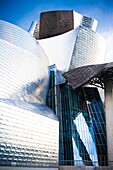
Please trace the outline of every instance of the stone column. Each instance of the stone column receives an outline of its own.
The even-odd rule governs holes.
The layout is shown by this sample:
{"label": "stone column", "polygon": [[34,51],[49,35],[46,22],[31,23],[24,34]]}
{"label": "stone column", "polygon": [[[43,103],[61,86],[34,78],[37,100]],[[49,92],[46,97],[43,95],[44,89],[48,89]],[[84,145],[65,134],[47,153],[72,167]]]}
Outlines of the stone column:
{"label": "stone column", "polygon": [[108,165],[113,165],[113,82],[110,80],[108,80],[105,84],[105,102],[106,118],[106,126],[107,136],[107,140],[108,156]]}

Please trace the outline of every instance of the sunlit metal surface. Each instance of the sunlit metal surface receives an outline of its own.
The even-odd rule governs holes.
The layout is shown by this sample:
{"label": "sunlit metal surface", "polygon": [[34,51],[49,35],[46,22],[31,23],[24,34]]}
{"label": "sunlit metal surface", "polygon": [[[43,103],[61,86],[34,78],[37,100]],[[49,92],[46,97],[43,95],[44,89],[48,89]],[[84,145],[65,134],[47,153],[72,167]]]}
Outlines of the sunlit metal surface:
{"label": "sunlit metal surface", "polygon": [[61,84],[64,80],[62,76],[61,76],[63,72],[68,71],[69,68],[72,55],[75,42],[75,41],[77,34],[77,29],[73,29],[75,30],[70,31],[67,33],[57,36],[51,38],[41,39],[43,40],[38,40],[39,44],[42,46],[46,53],[49,59],[49,65],[51,65],[55,64],[57,68],[58,72],[59,83],[60,82]]}
{"label": "sunlit metal surface", "polygon": [[58,120],[51,109],[44,105],[48,89],[49,80],[48,59],[45,53],[41,47],[31,35],[18,27],[4,21],[0,21],[0,165],[7,166],[53,166],[58,165],[58,151],[59,129],[59,125]]}
{"label": "sunlit metal surface", "polygon": [[35,39],[27,32],[21,28],[17,26],[2,20],[0,20],[0,38],[5,40],[9,42],[10,43],[14,44],[14,45],[22,48],[23,49],[33,53],[34,54],[38,56],[39,51],[38,53],[39,48],[37,47],[37,43]]}
{"label": "sunlit metal surface", "polygon": [[[48,68],[48,59],[46,55],[41,47],[36,41],[36,40],[27,33],[16,26],[15,25],[13,29],[13,25],[6,22],[1,21],[0,24],[0,55],[0,94],[1,98],[8,98],[18,100],[23,100],[32,102],[37,102],[44,103],[46,98],[46,93],[47,93],[49,77]],[[11,25],[12,29],[8,27]],[[24,35],[25,33],[26,38],[25,40]],[[18,34],[18,30],[20,31]]]}
{"label": "sunlit metal surface", "polygon": [[72,57],[70,67],[70,69],[72,69],[83,66],[88,65],[95,64],[99,64],[104,63],[105,54],[106,50],[106,43],[103,37],[99,34],[91,30],[84,27],[80,26],[78,32],[76,42],[74,48]]}
{"label": "sunlit metal surface", "polygon": [[81,24],[83,16],[75,11],[73,11],[73,16],[74,24],[74,28],[75,30],[78,26],[79,28],[80,23]]}
{"label": "sunlit metal surface", "polygon": [[98,21],[92,18],[88,18],[90,17],[83,16],[81,26],[85,27],[93,31],[97,31],[96,30],[98,24]]}
{"label": "sunlit metal surface", "polygon": [[88,16],[83,16],[75,11],[73,11],[74,23],[74,29],[81,25],[82,26],[83,26],[91,30],[96,31],[97,25],[98,25],[98,21],[92,18],[86,17]]}
{"label": "sunlit metal surface", "polygon": [[72,54],[75,41],[75,38],[77,34],[77,30],[73,30],[66,33],[65,33],[61,35],[50,38],[42,39],[43,40],[38,40],[39,44],[41,44],[41,45],[44,49],[46,53],[49,58],[49,65],[57,64],[56,65],[57,69],[60,70],[68,70]]}
{"label": "sunlit metal surface", "polygon": [[27,166],[49,166],[58,165],[58,138],[59,134],[58,127],[59,126],[57,118],[51,110],[45,106],[37,104],[35,106],[29,103],[20,102],[7,100],[7,101],[1,99],[0,102],[0,165],[6,165]]}
{"label": "sunlit metal surface", "polygon": [[[99,34],[95,32],[97,27],[98,22],[95,19],[84,16],[74,11],[73,12],[73,17],[70,19],[73,19],[74,24],[73,29],[67,32],[60,35],[54,36],[50,38],[46,38],[39,40],[38,41],[45,51],[49,59],[49,65],[51,65],[55,64],[57,68],[58,71],[56,77],[57,75],[59,82],[56,84],[61,84],[65,82],[65,80],[62,76],[62,73],[71,69],[86,65],[97,64],[103,63],[104,61],[105,54],[106,50],[106,44],[104,38]],[[60,22],[64,23],[64,22],[63,18]],[[49,13],[50,16],[53,13]],[[56,25],[57,27],[57,22]]]}

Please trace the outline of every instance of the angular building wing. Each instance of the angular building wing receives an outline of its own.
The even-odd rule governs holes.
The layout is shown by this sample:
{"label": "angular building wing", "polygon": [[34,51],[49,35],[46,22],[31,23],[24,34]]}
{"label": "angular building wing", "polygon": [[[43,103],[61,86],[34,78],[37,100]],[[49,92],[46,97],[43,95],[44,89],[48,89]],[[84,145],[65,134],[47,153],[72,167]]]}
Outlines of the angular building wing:
{"label": "angular building wing", "polygon": [[[73,73],[73,69],[78,68],[80,72],[79,75],[82,78],[82,66],[99,64],[104,63],[104,59],[106,50],[106,44],[104,39],[101,35],[96,32],[96,28],[98,23],[95,19],[90,18],[77,13],[74,11],[62,11],[53,11],[42,13],[41,16],[39,32],[39,38],[40,39],[36,38],[39,43],[43,48],[48,56],[49,60],[49,64],[51,69],[50,73],[51,75],[50,88],[48,98],[48,105],[58,114],[60,126],[60,150],[59,154],[60,160],[60,165],[92,165],[96,166],[101,165],[107,165],[107,151],[106,132],[105,113],[101,99],[98,92],[98,89],[93,87],[81,87],[77,90],[73,90],[69,83],[61,76],[66,70]],[[76,76],[72,75],[69,79],[75,79],[76,81]],[[85,82],[87,79],[87,74],[83,79]]]}
{"label": "angular building wing", "polygon": [[104,59],[106,51],[106,43],[103,37],[99,34],[91,30],[83,25],[79,27],[77,35],[76,40],[73,51],[72,60],[71,58],[70,68],[68,69],[73,69],[79,67],[87,65],[95,64],[99,64],[104,63]]}
{"label": "angular building wing", "polygon": [[[55,64],[57,68],[58,72],[58,77],[59,81],[58,84],[61,84],[66,81],[62,78],[62,73],[71,69],[72,69],[86,65],[96,64],[100,64],[104,62],[104,59],[106,51],[106,43],[104,39],[100,34],[96,33],[96,28],[98,23],[95,19],[89,18],[78,13],[74,11],[69,11],[63,10],[65,11],[58,11],[46,12],[41,14],[40,22],[39,35],[39,39],[37,40],[39,43],[43,48],[48,56],[49,60],[49,65]],[[36,33],[36,28],[35,31]]]}

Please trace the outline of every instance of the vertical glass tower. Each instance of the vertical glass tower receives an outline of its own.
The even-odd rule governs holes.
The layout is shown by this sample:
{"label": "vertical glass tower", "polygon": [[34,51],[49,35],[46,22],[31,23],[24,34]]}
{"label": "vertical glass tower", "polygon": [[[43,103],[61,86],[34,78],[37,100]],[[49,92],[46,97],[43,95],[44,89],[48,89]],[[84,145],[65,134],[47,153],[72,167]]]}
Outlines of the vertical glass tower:
{"label": "vertical glass tower", "polygon": [[[56,112],[58,115],[60,123],[60,139],[59,143],[60,147],[59,158],[60,158],[59,163],[61,165],[90,166],[102,166],[107,165],[107,146],[106,131],[105,114],[104,107],[102,102],[97,88],[95,87],[81,87],[76,90],[73,90],[69,83],[60,84],[55,86],[54,79],[55,81],[55,75],[53,78],[53,71],[51,71],[52,74],[51,79],[52,85],[50,85],[50,91],[48,97],[48,104],[55,112],[56,110],[55,101],[56,100],[60,101],[60,103],[57,102],[57,108],[60,108],[59,109],[58,113]],[[57,98],[55,98],[54,91],[55,87],[57,90]]]}

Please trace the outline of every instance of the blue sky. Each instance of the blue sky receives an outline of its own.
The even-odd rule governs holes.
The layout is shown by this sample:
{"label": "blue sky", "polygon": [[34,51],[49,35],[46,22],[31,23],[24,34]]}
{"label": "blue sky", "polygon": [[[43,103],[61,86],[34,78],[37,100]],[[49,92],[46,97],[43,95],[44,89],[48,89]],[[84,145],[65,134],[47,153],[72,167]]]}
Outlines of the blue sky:
{"label": "blue sky", "polygon": [[[111,26],[113,27],[113,0],[0,0],[0,19],[2,19],[10,22],[20,26],[21,27],[27,30],[29,30],[28,29],[30,25],[33,20],[39,20],[39,18],[40,12],[45,11],[63,9],[73,9],[80,13],[96,18],[99,22],[99,28],[98,26],[99,31],[103,30],[102,25],[103,27],[106,26],[106,28],[108,23],[108,30],[110,25]],[[112,17],[109,18],[109,17],[111,13]]]}
{"label": "blue sky", "polygon": [[82,14],[87,16],[92,17],[98,20],[99,22],[97,31],[104,36],[108,44],[108,55],[111,55],[111,60],[113,57],[113,52],[112,48],[111,43],[113,44],[113,0],[0,0],[0,19],[5,20],[12,23],[17,25],[26,30],[28,30],[32,21],[35,20],[39,20],[39,16],[41,12],[46,11],[52,10],[67,9],[72,9]]}

